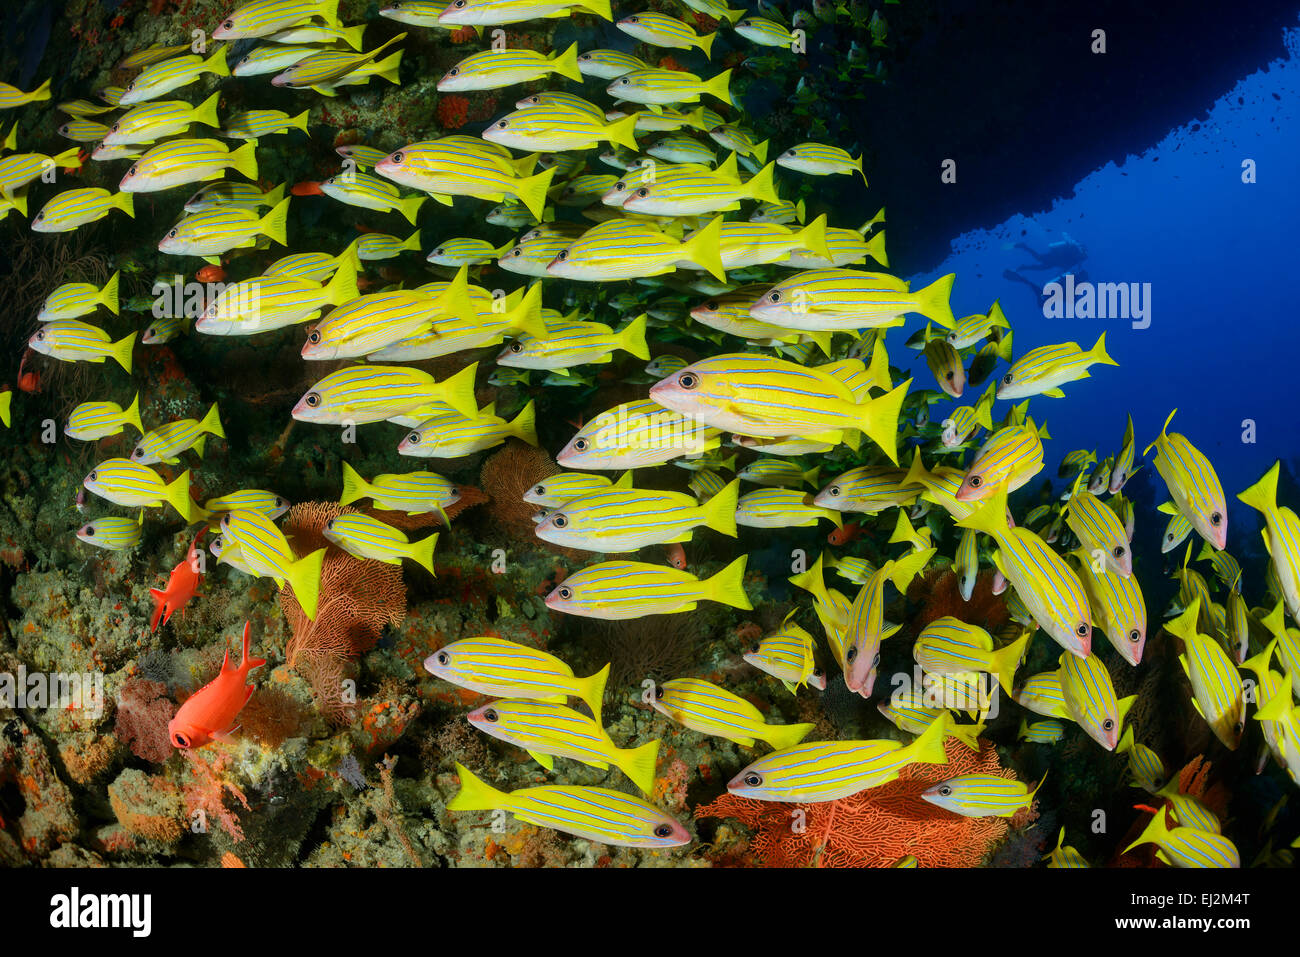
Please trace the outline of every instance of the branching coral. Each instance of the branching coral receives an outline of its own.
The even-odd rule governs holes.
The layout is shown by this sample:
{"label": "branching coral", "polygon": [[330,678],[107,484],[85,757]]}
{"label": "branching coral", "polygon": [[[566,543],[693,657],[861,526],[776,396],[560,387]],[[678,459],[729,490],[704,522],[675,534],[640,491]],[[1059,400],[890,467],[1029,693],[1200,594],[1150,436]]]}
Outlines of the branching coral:
{"label": "branching coral", "polygon": [[[695,818],[732,817],[757,830],[749,848],[763,865],[781,867],[884,867],[911,853],[923,867],[972,867],[978,865],[1009,831],[1008,819],[994,817],[966,818],[924,801],[920,795],[935,783],[963,774],[980,773],[1012,778],[1015,773],[1001,766],[995,747],[986,741],[978,753],[950,737],[946,743],[947,765],[912,764],[905,767],[896,781],[837,801],[802,804],[764,802],[726,794],[694,811]],[[1037,814],[1023,811],[1012,821],[1022,827]]]}
{"label": "branching coral", "polygon": [[166,684],[141,678],[130,678],[124,683],[118,698],[115,725],[116,735],[126,743],[136,756],[154,763],[166,761],[174,751],[168,735],[168,725],[177,708],[168,696]]}
{"label": "branching coral", "polygon": [[919,632],[936,619],[947,616],[955,617],[994,633],[1010,620],[1004,600],[992,594],[993,571],[987,569],[979,575],[970,600],[964,600],[960,594],[958,578],[950,567],[929,569],[910,584],[907,594],[910,601],[919,603],[921,607],[909,622]]}
{"label": "branching coral", "polygon": [[335,723],[347,722],[353,707],[343,697],[344,665],[375,645],[386,626],[398,626],[406,615],[406,590],[399,566],[373,560],[360,560],[342,551],[323,537],[323,526],[334,517],[358,510],[328,502],[308,502],[296,505],[287,513],[283,527],[296,554],[300,557],[322,547],[327,548],[322,567],[316,619],[308,619],[288,585],[280,592],[280,603],[293,633],[286,648],[287,663],[298,670],[312,685],[320,712]]}
{"label": "branching coral", "polygon": [[547,477],[561,471],[545,450],[533,447],[517,440],[512,440],[484,462],[479,484],[491,500],[488,507],[496,524],[511,535],[535,542],[532,517],[539,508],[523,501],[523,495],[531,487]]}
{"label": "branching coral", "polygon": [[696,662],[705,631],[707,613],[697,611],[678,614],[649,616],[635,619],[608,621],[583,619],[580,627],[585,641],[593,641],[611,665],[610,687],[616,688],[629,684],[638,684],[647,677],[662,681],[684,676],[690,671]]}

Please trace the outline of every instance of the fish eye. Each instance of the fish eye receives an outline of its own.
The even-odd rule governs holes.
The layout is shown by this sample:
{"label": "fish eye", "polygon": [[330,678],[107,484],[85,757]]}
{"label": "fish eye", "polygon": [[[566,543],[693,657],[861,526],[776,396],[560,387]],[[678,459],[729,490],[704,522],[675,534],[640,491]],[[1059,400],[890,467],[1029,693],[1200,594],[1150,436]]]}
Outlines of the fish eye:
{"label": "fish eye", "polygon": [[555,528],[563,528],[567,526],[567,519],[561,514],[553,516],[552,523]]}
{"label": "fish eye", "polygon": [[97,469],[96,471],[92,471],[88,477],[90,481],[97,481]]}
{"label": "fish eye", "polygon": [[402,163],[403,159],[403,155],[402,151],[398,151],[393,153],[391,158],[393,162],[398,164]]}
{"label": "fish eye", "polygon": [[811,674],[815,677],[822,677],[824,674],[824,670],[820,668],[816,668]]}
{"label": "fish eye", "polygon": [[953,793],[951,786],[947,785],[943,785],[938,788],[938,794],[945,797],[949,796]]}
{"label": "fish eye", "polygon": [[1136,643],[1140,640],[1140,632],[1136,629],[1132,629],[1129,633],[1128,637],[1131,642]]}
{"label": "fish eye", "polygon": [[776,303],[781,302],[781,295],[779,291],[772,291],[768,297],[769,302]]}
{"label": "fish eye", "polygon": [[175,746],[181,748],[187,749],[191,746],[189,740],[182,732],[175,732],[172,737],[172,741]]}
{"label": "fish eye", "polygon": [[274,500],[274,504],[276,508],[283,507],[284,501],[280,496],[276,496]]}
{"label": "fish eye", "polygon": [[500,129],[504,129],[508,127],[508,122],[504,119],[499,122],[498,126]]}
{"label": "fish eye", "polygon": [[439,651],[436,657],[437,663],[441,665],[446,665],[449,661],[449,655],[444,651]]}
{"label": "fish eye", "polygon": [[664,696],[664,690],[662,686],[656,684],[655,689],[655,696],[656,700],[661,700]]}
{"label": "fish eye", "polygon": [[568,250],[563,250],[558,254],[557,258],[559,261],[563,261],[567,260],[568,256]]}
{"label": "fish eye", "polygon": [[625,86],[629,84],[629,80],[627,78],[623,78],[618,81],[620,85],[624,85]]}
{"label": "fish eye", "polygon": [[856,647],[850,647],[847,651],[845,657],[847,662],[851,662],[855,660],[857,656],[857,651]]}
{"label": "fish eye", "polygon": [[521,247],[516,247],[512,250],[510,255],[514,257],[518,257],[522,255],[522,251]]}
{"label": "fish eye", "polygon": [[879,664],[880,660],[880,655],[878,651],[873,658],[873,663],[872,661],[873,666]]}
{"label": "fish eye", "polygon": [[44,218],[44,214],[43,211],[39,212],[35,218],[36,221],[40,221]]}
{"label": "fish eye", "polygon": [[683,373],[678,378],[678,382],[681,387],[686,390],[693,390],[698,386],[699,382],[698,377],[692,373]]}
{"label": "fish eye", "polygon": [[489,708],[483,714],[483,716],[488,722],[495,723],[499,720],[499,716],[496,710]]}
{"label": "fish eye", "polygon": [[744,783],[751,787],[758,787],[763,783],[763,779],[761,775],[755,772],[752,772],[744,776]]}
{"label": "fish eye", "polygon": [[641,187],[636,191],[636,195],[641,198],[646,198],[649,194],[649,189],[645,187]]}
{"label": "fish eye", "polygon": [[578,452],[586,451],[588,447],[588,443],[586,439],[579,439],[574,442],[574,447]]}
{"label": "fish eye", "polygon": [[1089,627],[1086,623],[1080,622],[1075,629],[1076,634],[1080,637],[1087,637],[1090,631]]}
{"label": "fish eye", "polygon": [[144,450],[141,448],[137,448],[132,453],[133,457],[138,458],[142,457],[144,454]]}
{"label": "fish eye", "polygon": [[1013,379],[1012,373],[1008,372],[1003,378],[1003,384],[1010,384]]}
{"label": "fish eye", "polygon": [[227,19],[222,23],[223,28],[228,29],[234,29],[234,24],[233,19]]}
{"label": "fish eye", "polygon": [[454,0],[451,6],[458,8],[462,8],[466,6],[466,0]]}
{"label": "fish eye", "polygon": [[176,238],[177,234],[177,230],[173,228],[168,234],[168,238]]}
{"label": "fish eye", "polygon": [[457,75],[459,72],[459,67],[453,67],[448,71],[448,75],[451,76]]}
{"label": "fish eye", "polygon": [[627,22],[632,23],[639,23],[639,17],[634,15],[627,18]]}
{"label": "fish eye", "polygon": [[133,89],[134,89],[135,85],[134,81],[131,82],[127,84],[129,85],[125,88],[129,91]]}
{"label": "fish eye", "polygon": [[579,61],[588,61],[592,59],[591,54],[583,54],[578,57]]}
{"label": "fish eye", "polygon": [[710,311],[715,311],[720,307],[716,301],[709,301],[705,303],[705,308]]}
{"label": "fish eye", "polygon": [[534,490],[537,495],[541,496],[546,494],[544,486],[540,485],[536,486]]}
{"label": "fish eye", "polygon": [[318,331],[313,330],[308,337],[308,342],[313,344],[317,344],[321,341],[321,337]]}
{"label": "fish eye", "polygon": [[841,493],[841,488],[835,484],[828,489],[828,494],[832,496],[839,496]]}
{"label": "fish eye", "polygon": [[558,591],[560,598],[567,600],[572,597],[572,590],[566,586],[562,586]]}
{"label": "fish eye", "polygon": [[87,525],[83,530],[83,534],[89,537],[94,536],[95,532],[95,528],[91,525]]}
{"label": "fish eye", "polygon": [[654,829],[655,836],[662,838],[668,838],[672,833],[672,829],[670,825],[666,824],[662,824]]}
{"label": "fish eye", "polygon": [[757,642],[748,648],[748,653],[753,654],[757,654],[760,650],[760,646]]}
{"label": "fish eye", "polygon": [[1222,513],[1216,511],[1211,514],[1210,518],[1211,524],[1217,527],[1222,523]]}
{"label": "fish eye", "polygon": [[968,478],[969,485],[973,488],[977,488],[981,486],[982,482],[982,478],[978,475],[973,475]]}
{"label": "fish eye", "polygon": [[135,175],[138,167],[133,165],[128,171],[126,175],[130,177]]}
{"label": "fish eye", "polygon": [[1110,731],[1114,729],[1115,723],[1113,719],[1107,718],[1102,722],[1102,729],[1106,731]]}
{"label": "fish eye", "polygon": [[304,400],[309,407],[316,408],[321,405],[321,398],[319,394],[315,392],[312,392],[307,394]]}
{"label": "fish eye", "polygon": [[614,186],[614,191],[620,192],[625,190],[627,184],[623,181],[619,180]]}
{"label": "fish eye", "polygon": [[954,374],[951,370],[945,373],[945,378],[950,381],[954,378]]}
{"label": "fish eye", "polygon": [[45,333],[42,331],[36,334],[35,338],[39,341],[43,341],[45,337]]}
{"label": "fish eye", "polygon": [[325,523],[324,528],[327,530],[333,530],[334,523],[333,518]]}
{"label": "fish eye", "polygon": [[412,431],[407,437],[407,442],[411,445],[418,445],[421,440],[421,433],[417,431]]}
{"label": "fish eye", "polygon": [[1124,546],[1117,546],[1113,549],[1113,553],[1117,558],[1122,557],[1125,552]]}
{"label": "fish eye", "polygon": [[523,352],[523,345],[518,341],[513,341],[510,346],[510,350],[512,353],[519,354]]}

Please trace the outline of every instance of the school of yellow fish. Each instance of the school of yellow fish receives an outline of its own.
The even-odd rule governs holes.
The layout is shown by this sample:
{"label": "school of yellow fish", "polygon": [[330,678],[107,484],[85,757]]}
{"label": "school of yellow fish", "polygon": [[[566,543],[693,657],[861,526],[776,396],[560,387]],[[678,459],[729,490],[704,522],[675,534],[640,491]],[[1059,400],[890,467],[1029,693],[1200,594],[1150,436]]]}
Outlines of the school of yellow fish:
{"label": "school of yellow fish", "polygon": [[[1149,619],[1129,550],[1138,516],[1121,491],[1148,454],[1168,491],[1165,552],[1198,534],[1217,586],[1183,559],[1177,615],[1165,627],[1179,639],[1193,706],[1225,748],[1238,748],[1249,726],[1243,669],[1253,675],[1254,715],[1273,758],[1300,783],[1300,518],[1277,500],[1278,465],[1237,498],[1262,514],[1270,563],[1264,607],[1248,607],[1240,565],[1225,551],[1229,504],[1209,460],[1168,422],[1140,457],[1131,419],[1114,455],[1072,451],[1059,466],[1067,493],[1018,517],[1007,498],[1043,471],[1046,428],[1028,408],[1113,361],[1102,337],[1089,349],[1071,341],[1014,354],[1010,324],[999,308],[958,319],[949,305],[953,275],[920,289],[887,272],[883,210],[863,226],[830,222],[781,197],[788,176],[864,176],[861,159],[829,143],[757,143],[730,91],[730,70],[705,78],[613,50],[511,50],[486,42],[438,81],[439,91],[498,89],[550,77],[606,83],[606,105],[566,92],[533,92],[482,133],[412,142],[389,154],[361,145],[339,148],[341,171],[318,187],[331,200],[416,220],[424,203],[493,202],[487,222],[524,230],[513,243],[441,236],[427,260],[455,275],[414,288],[359,292],[363,265],[425,247],[414,235],[367,234],[341,251],[292,253],[222,289],[188,331],[180,318],[154,320],[143,342],[165,342],[178,335],[250,336],[303,324],[303,361],[354,360],[320,379],[292,407],[298,421],[345,426],[394,421],[409,429],[397,452],[417,458],[452,459],[518,439],[536,445],[533,402],[509,419],[474,403],[475,380],[524,384],[536,372],[550,388],[590,382],[582,370],[624,351],[645,362],[649,394],[589,419],[555,457],[565,471],[529,490],[539,541],[612,557],[569,574],[544,599],[555,613],[611,620],[689,611],[703,600],[750,610],[745,555],[704,577],[640,549],[689,541],[701,527],[720,535],[832,523],[844,543],[852,526],[874,520],[898,553],[880,566],[829,549],[789,579],[808,594],[848,690],[871,697],[882,648],[903,626],[886,618],[887,595],[937,563],[950,564],[968,602],[983,566],[1017,624],[999,636],[949,615],[915,635],[912,658],[933,683],[879,704],[880,712],[914,740],[804,741],[813,724],[769,725],[751,702],[699,677],[663,681],[646,698],[661,715],[698,733],[771,749],[734,775],[729,791],[766,802],[829,802],[893,780],[909,762],[945,763],[946,736],[977,749],[988,686],[997,686],[1034,717],[1021,722],[1022,739],[1052,744],[1073,721],[1103,748],[1125,754],[1134,784],[1169,801],[1140,836],[1171,866],[1239,866],[1238,852],[1211,811],[1179,790],[1157,754],[1141,743],[1093,642],[1097,627],[1129,666],[1141,663]],[[64,232],[119,212],[134,217],[133,194],[201,184],[157,245],[186,267],[239,248],[286,244],[290,194],[258,185],[257,139],[307,127],[311,104],[377,78],[397,84],[404,32],[367,49],[363,26],[339,21],[336,0],[253,0],[235,8],[210,32],[216,49],[155,46],[128,57],[131,83],[59,106],[70,118],[60,134],[95,146],[93,161],[128,161],[118,189],[61,189],[30,220],[33,231]],[[275,521],[290,504],[269,490],[241,488],[197,505],[185,470],[169,481],[156,469],[224,434],[219,414],[145,426],[134,400],[84,402],[70,414],[66,435],[89,442],[133,428],[141,435],[130,457],[103,460],[83,480],[88,492],[138,513],[94,519],[75,533],[90,546],[127,550],[140,543],[144,509],[157,507],[220,530],[212,549],[223,564],[291,586],[314,617],[323,552],[298,557]],[[557,756],[619,771],[649,796],[660,742],[620,748],[600,722],[607,669],[582,679],[555,656],[499,638],[479,636],[441,647],[424,664],[435,677],[497,699],[467,716],[477,729],[523,748],[549,770]],[[641,797],[612,788],[548,786],[501,792],[458,764],[462,785],[451,810],[507,809],[521,820],[610,844],[661,849],[692,841],[686,826]],[[104,286],[69,282],[49,292],[29,346],[60,361],[118,363],[129,376],[136,335],[115,341],[91,321],[96,310],[119,311],[117,275]],[[586,13],[613,20],[608,0],[400,0],[379,14],[415,29],[481,28]],[[431,470],[364,477],[344,465],[341,502],[439,514],[458,497],[455,484]],[[334,519],[325,535],[352,556],[433,568],[437,534],[417,539],[359,512]],[[794,694],[839,680],[815,665],[815,636],[789,620],[743,656]],[[1032,804],[1039,783],[968,774],[942,782],[923,797],[954,814],[1009,816]],[[216,92],[196,103],[166,97],[211,75],[305,91],[301,115],[258,109],[220,118]],[[81,165],[83,153],[20,153],[12,126],[0,157],[0,208],[26,216],[29,192],[47,171]],[[609,302],[635,319],[560,313],[541,304],[549,280],[633,284]],[[714,39],[672,15],[646,12],[623,17],[616,26],[651,48],[710,50]],[[683,2],[758,45],[789,47],[789,27],[710,0]],[[935,388],[899,380],[886,347],[888,329],[920,323],[902,347],[922,351]],[[670,325],[717,352],[695,362],[650,353],[646,331]],[[488,347],[501,351],[439,381],[411,363]],[[673,463],[691,470],[690,493],[642,488],[639,471]],[[531,283],[507,295],[471,284],[469,269],[491,262]],[[1059,644],[1058,668],[1031,676],[1017,671],[1031,641]],[[652,301],[670,277],[698,301],[686,312]],[[0,83],[0,109],[50,98],[48,81],[30,94]],[[845,445],[858,465],[824,476],[824,454]],[[1088,866],[1061,836],[1051,866]],[[260,43],[235,64],[225,43],[259,37]],[[947,397],[961,402],[934,424],[928,408]],[[842,592],[826,583],[829,570],[859,589]],[[1061,808],[1066,830],[1088,826]],[[999,361],[1008,368],[974,397]],[[244,142],[234,149],[194,128]],[[12,392],[0,396],[6,426]],[[1268,643],[1251,655],[1252,632]]]}

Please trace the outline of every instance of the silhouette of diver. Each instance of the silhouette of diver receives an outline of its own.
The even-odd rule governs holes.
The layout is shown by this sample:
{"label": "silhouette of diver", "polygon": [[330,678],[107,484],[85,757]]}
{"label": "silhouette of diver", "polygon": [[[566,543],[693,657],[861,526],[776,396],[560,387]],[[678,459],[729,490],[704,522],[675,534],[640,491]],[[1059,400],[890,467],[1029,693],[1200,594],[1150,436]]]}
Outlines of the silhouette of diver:
{"label": "silhouette of diver", "polygon": [[[1087,272],[1078,268],[1087,258],[1086,248],[1067,234],[1062,232],[1063,240],[1050,244],[1042,254],[1023,242],[1018,242],[1012,248],[1023,250],[1033,257],[1037,262],[1023,264],[1013,269],[1004,270],[1002,278],[1028,285],[1040,299],[1044,294],[1042,289],[1052,282],[1063,283],[1066,273],[1074,274],[1076,282],[1087,280]],[[1039,272],[1057,269],[1056,277],[1045,281],[1036,281],[1024,276],[1023,272]]]}

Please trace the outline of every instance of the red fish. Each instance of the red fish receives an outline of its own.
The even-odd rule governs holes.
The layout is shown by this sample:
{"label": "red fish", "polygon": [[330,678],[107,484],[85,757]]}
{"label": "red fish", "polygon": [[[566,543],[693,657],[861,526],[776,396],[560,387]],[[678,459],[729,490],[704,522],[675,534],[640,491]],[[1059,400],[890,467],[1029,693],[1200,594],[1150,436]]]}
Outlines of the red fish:
{"label": "red fish", "polygon": [[666,555],[668,563],[673,567],[680,570],[685,570],[687,567],[687,558],[683,546],[679,543],[671,543],[666,546]]}
{"label": "red fish", "polygon": [[198,270],[196,277],[199,282],[219,282],[224,280],[226,274],[224,269],[220,265],[210,264]]}
{"label": "red fish", "polygon": [[864,533],[860,522],[850,522],[844,524],[841,528],[837,528],[828,534],[827,540],[829,544],[836,545],[843,545],[859,537]]}
{"label": "red fish", "polygon": [[295,196],[318,195],[324,195],[319,182],[313,181],[305,181],[296,184],[290,188],[290,193]]}
{"label": "red fish", "polygon": [[176,609],[182,609],[195,594],[203,579],[203,573],[198,570],[202,567],[198,545],[207,528],[200,528],[184,559],[175,566],[171,572],[166,586],[162,590],[151,588],[150,593],[155,603],[155,607],[151,622],[151,631],[155,631],[160,619],[165,624]]}
{"label": "red fish", "polygon": [[169,738],[175,747],[185,749],[202,747],[215,739],[224,739],[238,728],[235,719],[254,692],[254,687],[246,682],[249,671],[265,664],[266,659],[249,659],[250,637],[250,623],[246,622],[243,634],[242,658],[238,667],[230,667],[228,648],[218,676],[189,697],[181,706],[168,724]]}
{"label": "red fish", "polygon": [[36,371],[24,372],[26,358],[33,352],[30,348],[24,351],[21,361],[17,382],[19,389],[27,393],[40,393],[41,374]]}

